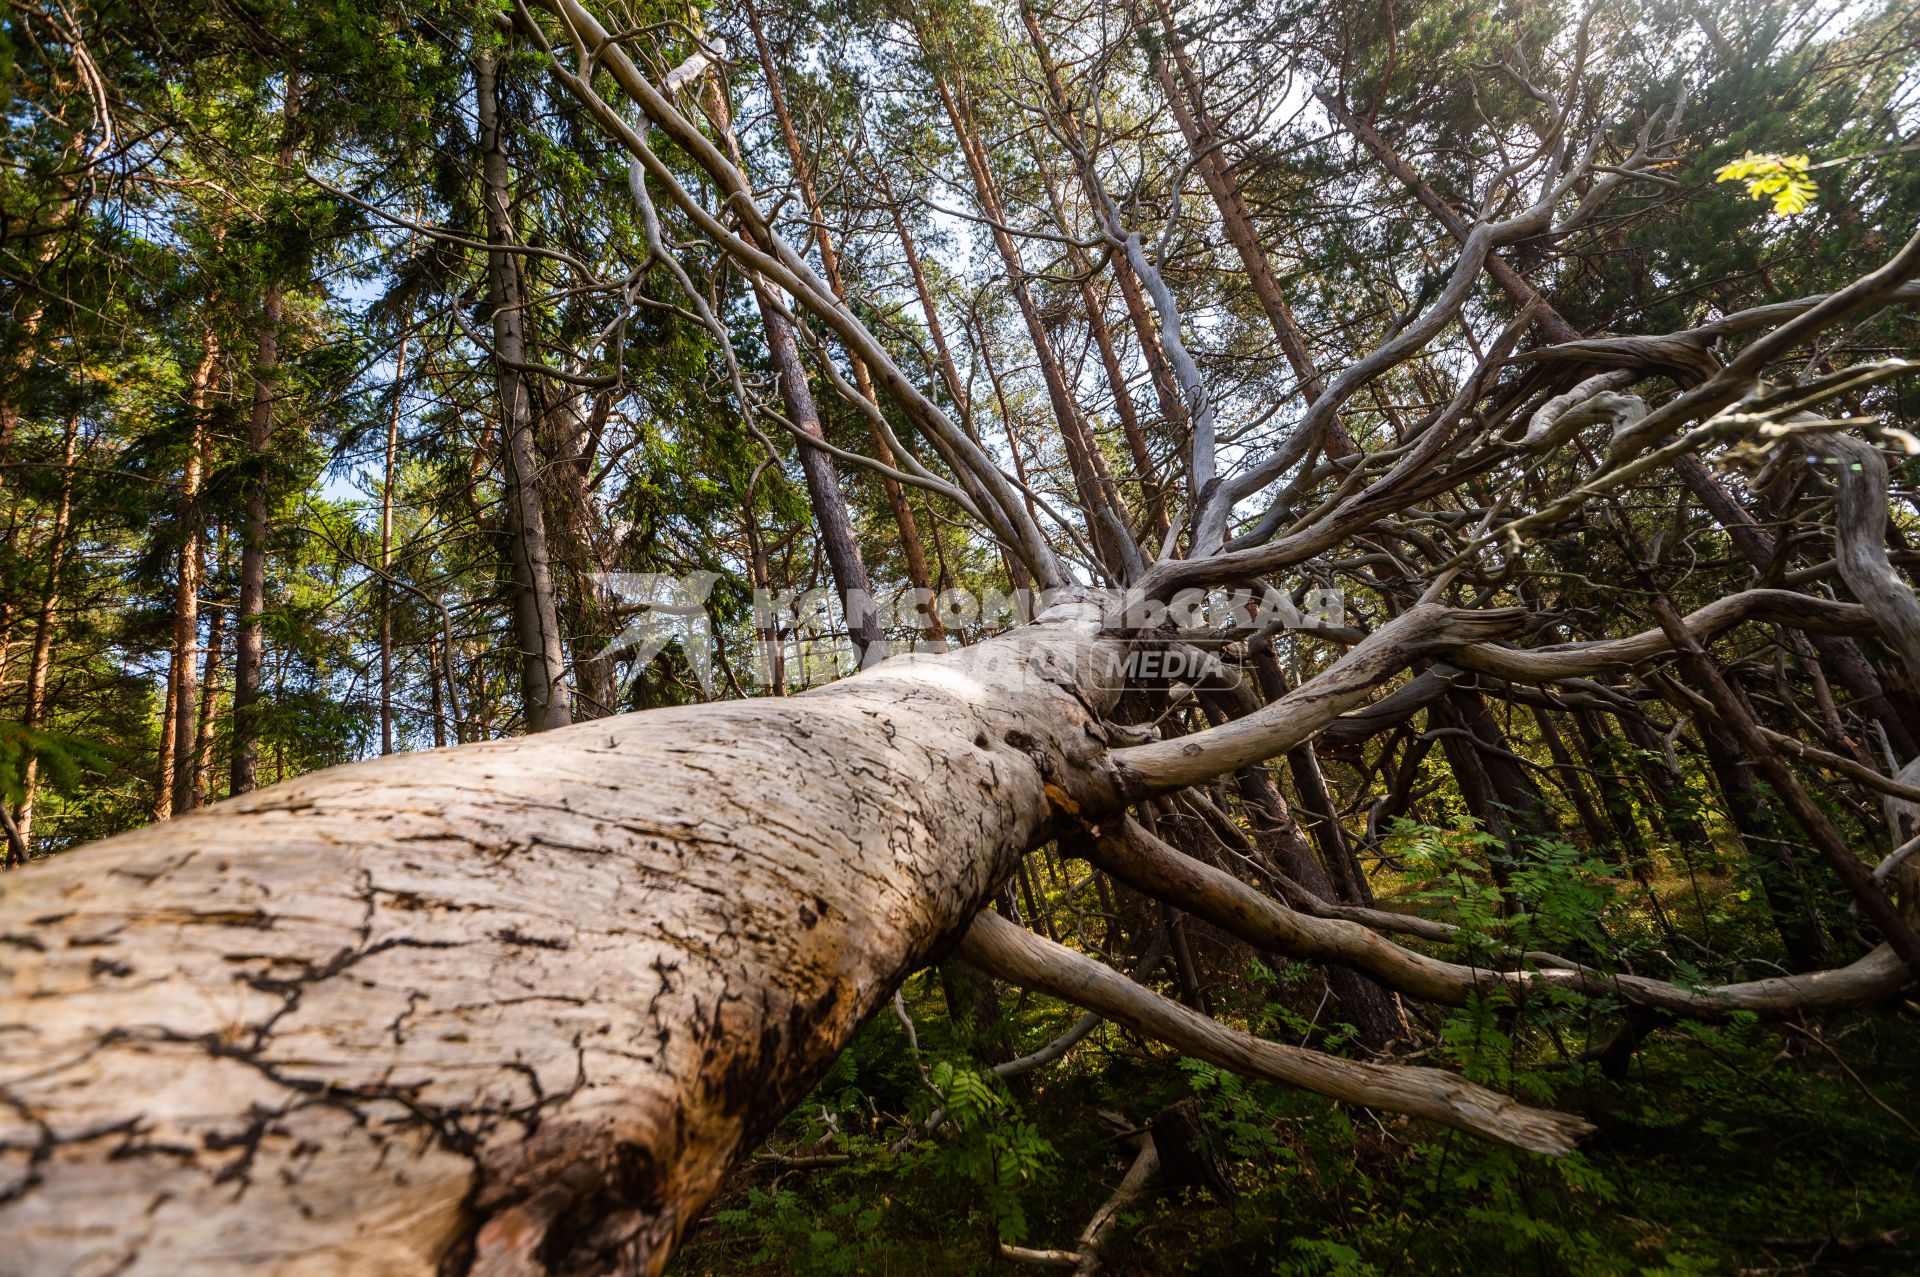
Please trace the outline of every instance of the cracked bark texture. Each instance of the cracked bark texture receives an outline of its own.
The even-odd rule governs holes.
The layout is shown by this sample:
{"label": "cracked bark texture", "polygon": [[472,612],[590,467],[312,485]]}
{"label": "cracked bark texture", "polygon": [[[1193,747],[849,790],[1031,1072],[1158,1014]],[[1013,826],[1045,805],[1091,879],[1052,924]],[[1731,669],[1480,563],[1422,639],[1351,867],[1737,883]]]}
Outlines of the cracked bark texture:
{"label": "cracked bark texture", "polygon": [[0,1271],[11,1273],[656,1273],[729,1167],[804,1092],[904,974],[944,952],[1029,848],[1051,836],[1059,811],[1113,798],[1098,766],[1096,671],[1114,658],[1089,612],[1068,607],[1004,639],[940,657],[906,657],[801,697],[668,709],[317,773],[36,865],[0,883]]}

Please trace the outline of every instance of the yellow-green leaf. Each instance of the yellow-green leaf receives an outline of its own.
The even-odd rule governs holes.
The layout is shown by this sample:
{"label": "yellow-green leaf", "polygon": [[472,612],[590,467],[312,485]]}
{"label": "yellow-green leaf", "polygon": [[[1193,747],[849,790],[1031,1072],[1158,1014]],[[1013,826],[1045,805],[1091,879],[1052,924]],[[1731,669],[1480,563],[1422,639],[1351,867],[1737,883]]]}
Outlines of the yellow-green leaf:
{"label": "yellow-green leaf", "polygon": [[1751,199],[1771,199],[1774,213],[1785,218],[1807,211],[1818,194],[1818,188],[1808,175],[1810,160],[1807,155],[1757,154],[1749,151],[1742,158],[1714,170],[1716,181],[1741,181]]}

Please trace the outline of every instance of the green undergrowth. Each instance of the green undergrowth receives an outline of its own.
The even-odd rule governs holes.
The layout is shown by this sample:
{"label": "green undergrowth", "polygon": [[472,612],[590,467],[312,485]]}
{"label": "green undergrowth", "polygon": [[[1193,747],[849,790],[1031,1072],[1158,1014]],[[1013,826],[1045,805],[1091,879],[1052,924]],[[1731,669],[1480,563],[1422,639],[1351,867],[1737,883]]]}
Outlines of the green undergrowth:
{"label": "green undergrowth", "polygon": [[[1914,1239],[1876,1247],[1875,1236],[1920,1222],[1920,1018],[1902,1010],[1861,1013],[1794,1030],[1752,1023],[1677,1026],[1653,1036],[1618,1082],[1587,1066],[1517,1068],[1503,1008],[1482,1004],[1446,1018],[1437,1051],[1473,1077],[1586,1113],[1599,1128],[1577,1155],[1554,1160],[1493,1147],[1426,1123],[1352,1109],[1131,1042],[1108,1026],[1021,1095],[988,1080],[959,1058],[930,1065],[951,1097],[970,1076],[981,1096],[957,1127],[899,1154],[887,1152],[900,1127],[879,1114],[926,1111],[898,1022],[886,1016],[870,1023],[817,1092],[779,1127],[762,1152],[795,1159],[845,1153],[845,1165],[750,1164],[731,1180],[672,1269],[675,1274],[965,1274],[1023,1270],[992,1257],[994,1232],[1032,1246],[1067,1246],[1127,1167],[1111,1118],[1139,1121],[1189,1094],[1196,1095],[1238,1192],[1228,1203],[1191,1190],[1158,1194],[1130,1213],[1108,1249],[1112,1273],[1387,1274],[1654,1274],[1920,1271]],[[1027,1021],[1063,1020],[1032,1006]],[[1285,1015],[1263,1027],[1283,1039]],[[937,993],[916,998],[934,1015]]]}
{"label": "green undergrowth", "polygon": [[[1908,1001],[1792,1023],[1669,1024],[1650,1034],[1614,1077],[1583,1057],[1614,1035],[1620,1007],[1565,993],[1515,1006],[1502,996],[1417,1013],[1420,1047],[1402,1062],[1443,1067],[1531,1102],[1580,1112],[1597,1127],[1577,1153],[1557,1160],[1491,1146],[1429,1123],[1338,1105],[1311,1094],[1240,1078],[1104,1024],[1054,1067],[1004,1084],[977,1062],[982,1048],[1025,1052],[1061,1033],[1078,1013],[1049,999],[1006,993],[1003,1043],[972,1043],[950,1026],[938,976],[916,975],[903,992],[922,1049],[916,1062],[899,1019],[883,1006],[809,1097],[729,1181],[670,1270],[679,1276],[1048,1272],[995,1258],[993,1242],[1066,1249],[1128,1168],[1128,1131],[1191,1096],[1236,1192],[1225,1201],[1197,1189],[1159,1190],[1128,1211],[1105,1249],[1110,1274],[1402,1275],[1920,1273],[1920,1007]],[[1666,872],[1646,887],[1548,843],[1497,889],[1483,862],[1493,847],[1474,831],[1407,827],[1392,848],[1404,874],[1387,886],[1391,904],[1460,923],[1464,934],[1445,956],[1470,962],[1502,944],[1562,952],[1691,984],[1769,975],[1768,934],[1752,885],[1697,848],[1701,873]],[[1194,928],[1221,1020],[1271,1039],[1352,1054],[1351,1030],[1329,1020],[1320,975],[1303,965],[1264,961],[1205,928]],[[903,1129],[936,1106],[929,1082],[945,1095],[953,1118],[938,1134],[893,1151]]]}

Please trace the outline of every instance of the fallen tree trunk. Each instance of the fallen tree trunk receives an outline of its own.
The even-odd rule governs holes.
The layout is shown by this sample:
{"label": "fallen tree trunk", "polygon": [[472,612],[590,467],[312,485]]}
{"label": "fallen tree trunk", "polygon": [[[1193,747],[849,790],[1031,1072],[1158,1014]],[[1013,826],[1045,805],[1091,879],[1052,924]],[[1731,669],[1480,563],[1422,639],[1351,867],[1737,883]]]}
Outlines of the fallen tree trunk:
{"label": "fallen tree trunk", "polygon": [[875,1005],[963,929],[1027,850],[1051,836],[1058,805],[1097,804],[1098,668],[1114,652],[1086,611],[1070,607],[1003,639],[945,657],[905,658],[802,697],[716,704],[605,719],[535,736],[379,760],[318,773],[37,865],[0,882],[0,1228],[5,1272],[656,1273],[735,1159],[805,1092]]}
{"label": "fallen tree trunk", "polygon": [[[802,697],[713,704],[610,718],[538,735],[336,768],[71,853],[0,885],[0,936],[11,986],[0,1008],[0,1218],[22,1272],[657,1273],[732,1164],[817,1080],[862,1021],[907,974],[955,946],[977,961],[1227,1066],[1544,1152],[1564,1152],[1585,1125],[1427,1069],[1358,1064],[1249,1038],[1172,1004],[1109,969],[981,911],[1029,849],[1067,833],[1081,839],[1124,810],[1123,777],[1103,726],[1126,653],[1092,598],[1055,606],[1037,623],[951,655],[903,658]],[[1427,607],[1394,622],[1266,712],[1267,730],[1309,734],[1427,646],[1476,638],[1505,619]],[[1007,972],[1008,934],[1048,948]]]}

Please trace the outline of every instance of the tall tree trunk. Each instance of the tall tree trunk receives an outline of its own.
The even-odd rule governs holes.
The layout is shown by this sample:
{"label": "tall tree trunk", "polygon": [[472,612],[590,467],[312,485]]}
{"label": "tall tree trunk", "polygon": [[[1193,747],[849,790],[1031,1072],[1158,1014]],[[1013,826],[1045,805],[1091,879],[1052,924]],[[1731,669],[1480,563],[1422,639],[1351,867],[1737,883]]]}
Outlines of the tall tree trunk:
{"label": "tall tree trunk", "polygon": [[[1621,732],[1636,748],[1636,769],[1645,790],[1651,799],[1650,809],[1674,842],[1682,848],[1709,849],[1712,844],[1687,792],[1685,774],[1668,762],[1665,742],[1659,738],[1645,718],[1636,713],[1618,715]],[[1725,870],[1716,863],[1710,871],[1718,873]]]}
{"label": "tall tree trunk", "polygon": [[962,422],[971,430],[971,407],[964,383],[958,373],[917,244],[886,172],[876,161],[875,179],[898,238],[934,348],[938,370],[951,400],[961,414]]}
{"label": "tall tree trunk", "polygon": [[265,605],[266,546],[268,536],[266,475],[273,430],[273,385],[283,304],[281,288],[277,281],[269,284],[262,306],[262,324],[257,341],[253,396],[248,442],[256,472],[245,489],[241,525],[242,551],[240,563],[229,793],[244,794],[256,787],[258,750],[257,701],[260,695],[264,650],[262,621]]}
{"label": "tall tree trunk", "polygon": [[[36,613],[25,688],[25,701],[21,722],[29,732],[43,728],[46,720],[48,686],[72,522],[76,454],[79,419],[70,417],[63,435],[60,485],[47,542],[47,565],[40,605]],[[23,796],[13,816],[14,834],[10,836],[7,857],[9,864],[21,861],[31,853],[40,764],[36,751],[28,750],[22,781]]]}
{"label": "tall tree trunk", "polygon": [[[934,348],[935,359],[942,382],[959,415],[960,425],[976,443],[980,438],[973,416],[970,398],[957,370],[917,246],[884,167],[877,165],[874,174],[882,198],[896,231]],[[1031,579],[1020,561],[1001,547],[1001,556],[1007,572],[1011,589],[1017,593],[1030,593]],[[1014,455],[1017,469],[1021,465],[1016,448]],[[1026,480],[1022,470],[1019,480],[1024,484]]]}
{"label": "tall tree trunk", "polygon": [[1533,718],[1554,765],[1554,780],[1574,808],[1578,822],[1591,848],[1601,851],[1613,845],[1612,831],[1602,819],[1586,783],[1587,770],[1576,760],[1548,711],[1535,707],[1532,711]]}
{"label": "tall tree trunk", "polygon": [[438,639],[428,638],[428,677],[433,738],[435,748],[445,747],[448,743],[446,715],[446,698],[441,667],[441,647]]}
{"label": "tall tree trunk", "polygon": [[1507,831],[1505,835],[1519,855],[1521,840],[1551,836],[1555,831],[1549,806],[1536,780],[1514,750],[1512,742],[1490,708],[1485,698],[1475,691],[1457,688],[1448,694],[1447,701],[1457,715],[1459,726],[1468,733],[1470,746],[1479,755]]}
{"label": "tall tree trunk", "polygon": [[[1187,445],[1183,436],[1188,423],[1187,408],[1172,371],[1167,366],[1160,338],[1138,280],[1125,253],[1110,254],[1110,262],[1166,422],[1182,449]],[[1091,166],[1092,159],[1052,57],[1030,5],[1023,3],[1019,11],[1046,80],[1057,126],[1062,130],[1074,151],[1076,169],[1089,200],[1097,205],[1106,197]],[[1154,527],[1164,532],[1168,523],[1164,495],[1156,485],[1146,496],[1153,509]],[[1145,457],[1144,436],[1137,441],[1131,430],[1128,435],[1129,448],[1143,472],[1143,484],[1153,478],[1152,462]]]}
{"label": "tall tree trunk", "polygon": [[1130,559],[1137,556],[1122,502],[1087,423],[1078,406],[1032,295],[1020,250],[1006,229],[1007,218],[987,157],[964,106],[945,74],[936,67],[931,76],[967,165],[981,209],[990,222],[991,238],[1008,274],[1008,288],[1012,292],[1034,350],[1080,501],[1087,519],[1089,537],[1107,572],[1117,579],[1125,579]]}
{"label": "tall tree trunk", "polygon": [[1309,405],[1319,398],[1325,385],[1308,353],[1304,337],[1278,283],[1250,215],[1238,177],[1230,169],[1216,127],[1206,109],[1203,88],[1188,59],[1164,0],[1154,0],[1161,23],[1154,55],[1154,73],[1222,221],[1222,227],[1240,259],[1254,293],[1297,380],[1302,397]]}
{"label": "tall tree trunk", "polygon": [[492,312],[493,350],[501,425],[501,450],[509,556],[514,580],[514,635],[518,646],[525,731],[536,732],[566,725],[571,719],[570,695],[543,509],[542,475],[530,388],[527,383],[526,301],[512,247],[516,242],[511,213],[511,176],[498,100],[495,56],[490,49],[477,46],[473,58],[488,244],[489,304]]}
{"label": "tall tree trunk", "polygon": [[[11,680],[10,673],[17,616],[17,606],[13,598],[0,599],[0,695],[4,695]],[[17,509],[9,519],[5,540],[5,544],[14,544],[18,529]]]}
{"label": "tall tree trunk", "polygon": [[266,543],[269,535],[265,470],[272,446],[274,382],[283,300],[279,283],[270,283],[264,300],[254,368],[255,385],[248,443],[258,473],[248,482],[243,503],[241,564],[240,562],[229,792],[237,796],[256,788],[259,744],[257,705],[261,690],[264,655],[263,615],[265,608]]}
{"label": "tall tree trunk", "polygon": [[[1104,309],[1094,292],[1092,267],[1077,244],[1068,245],[1069,259],[1075,271],[1090,332],[1098,350],[1148,510],[1150,530],[1163,539],[1171,526],[1164,498],[1104,316]],[[1055,124],[1065,138],[1089,200],[1099,207],[1106,197],[1092,168],[1093,158],[1074,111],[1065,94],[1060,75],[1030,4],[1023,0],[1018,11],[1048,88]],[[1033,144],[1035,161],[1059,227],[1070,232],[1071,224],[1049,173],[1036,139]],[[1142,346],[1150,346],[1149,363],[1158,369],[1159,343],[1141,333]],[[1124,253],[1112,256],[1128,282],[1133,282]]]}
{"label": "tall tree trunk", "polygon": [[602,580],[614,565],[592,483],[593,453],[597,433],[592,424],[612,403],[602,400],[583,415],[579,392],[563,391],[540,413],[548,466],[544,474],[543,494],[558,587],[557,609],[573,658],[577,720],[603,717],[618,710],[618,685],[614,659],[605,651],[619,627]]}
{"label": "tall tree trunk", "polygon": [[[1068,247],[1068,260],[1078,278],[1078,290],[1086,320],[1107,380],[1115,411],[1136,472],[1147,514],[1147,529],[1157,538],[1165,538],[1170,526],[1164,495],[1131,394],[1105,314],[1104,304],[1095,288],[1093,265],[1076,244]],[[1034,159],[1058,224],[1063,227],[1072,225],[1037,144]]]}
{"label": "tall tree trunk", "polygon": [[[809,162],[791,118],[782,78],[769,46],[757,7],[749,0],[745,8],[769,90],[771,102],[812,227],[827,282],[835,298],[844,306],[849,305],[849,296],[839,256],[827,226]],[[912,508],[900,483],[891,476],[881,475],[882,486],[897,527],[910,585],[928,599],[933,591],[923,543]],[[855,352],[847,353],[857,389],[877,413],[881,405],[868,366]],[[890,467],[897,464],[893,449],[878,423],[869,418],[868,427],[875,458]],[[945,631],[936,608],[929,606],[921,612],[920,627],[929,643],[945,643]]]}
{"label": "tall tree trunk", "polygon": [[1311,744],[1287,753],[1287,765],[1300,799],[1300,807],[1308,816],[1307,826],[1344,902],[1370,907],[1374,902],[1373,894],[1363,869],[1340,822],[1323,770]]}
{"label": "tall tree trunk", "polygon": [[[823,450],[803,444],[798,451],[821,543],[845,610],[845,619],[857,659],[863,667],[887,657],[887,644],[871,601],[870,584],[843,493],[831,457]],[[824,440],[824,433],[792,330],[759,284],[755,284],[770,353],[788,416],[809,438]]]}
{"label": "tall tree trunk", "polygon": [[[1261,766],[1237,771],[1234,780],[1258,837],[1256,846],[1282,872],[1313,896],[1326,902],[1340,899],[1344,894],[1318,860],[1272,776]],[[1335,966],[1326,970],[1327,985],[1356,1030],[1359,1042],[1370,1050],[1381,1050],[1403,1031],[1392,994],[1366,976],[1347,967]],[[1225,722],[1229,716],[1222,707],[1225,698],[1203,697],[1202,704],[1212,722]],[[1243,714],[1255,704],[1250,689],[1241,688],[1244,698],[1238,707]]]}
{"label": "tall tree trunk", "polygon": [[1604,811],[1619,840],[1619,854],[1617,858],[1643,886],[1650,884],[1652,866],[1632,807],[1627,779],[1616,767],[1611,740],[1590,712],[1577,709],[1573,718],[1582,747],[1598,783]]}
{"label": "tall tree trunk", "polygon": [[[183,801],[175,804],[178,813],[204,806],[213,792],[214,764],[213,740],[219,717],[220,682],[225,655],[227,607],[215,607],[209,624],[200,685],[200,698],[192,737],[192,755],[184,774],[188,788]],[[227,538],[226,527],[220,526],[211,547],[224,555]],[[204,574],[212,580],[213,569],[210,563]]]}
{"label": "tall tree trunk", "polygon": [[[1557,833],[1547,801],[1488,707],[1485,698],[1470,688],[1454,687],[1429,711],[1439,727],[1441,742],[1470,813],[1505,847],[1490,854],[1489,867],[1496,882],[1507,888],[1513,871],[1529,860],[1533,842]],[[1508,892],[1503,901],[1509,913],[1523,910],[1526,903]]]}
{"label": "tall tree trunk", "polygon": [[[250,460],[256,471],[245,488],[232,713],[232,741],[229,793],[236,796],[252,791],[257,785],[259,742],[258,703],[262,689],[268,522],[268,469],[273,449],[280,341],[284,303],[282,282],[277,276],[269,279],[263,299],[254,367],[254,386],[248,438]],[[283,141],[279,159],[283,173],[293,165],[292,127],[299,110],[300,84],[290,72],[285,81],[282,115]]]}
{"label": "tall tree trunk", "polygon": [[[887,644],[872,602],[869,579],[833,459],[823,450],[804,443],[797,449],[821,543],[844,609],[844,617],[857,661],[864,667],[887,658]],[[762,279],[754,278],[753,287],[767,339],[769,353],[787,415],[808,439],[825,441],[824,431],[793,331]],[[708,110],[737,164],[744,170],[744,159],[732,124],[731,109],[718,87],[708,83],[706,95]]]}
{"label": "tall tree trunk", "polygon": [[[1350,904],[1369,906],[1375,902],[1363,869],[1347,838],[1313,745],[1309,743],[1287,753],[1287,766],[1301,800],[1301,805],[1310,818],[1309,827],[1339,898]],[[1270,639],[1252,646],[1252,662],[1262,697],[1269,703],[1287,694],[1291,689]]]}
{"label": "tall tree trunk", "polygon": [[1703,715],[1697,719],[1697,726],[1714,779],[1722,795],[1728,820],[1740,837],[1764,897],[1790,967],[1798,972],[1817,969],[1832,961],[1832,943],[1813,903],[1805,876],[1793,849],[1798,840],[1752,775],[1750,762],[1741,758],[1738,746],[1726,730]]}
{"label": "tall tree trunk", "polygon": [[185,531],[178,558],[167,691],[160,736],[153,816],[161,820],[188,808],[190,748],[195,720],[199,629],[199,592],[204,564],[204,514],[198,510],[198,499],[210,441],[206,427],[207,400],[219,353],[217,336],[210,330],[203,337],[203,355],[192,379],[188,405],[193,421],[183,478],[181,500]]}
{"label": "tall tree trunk", "polygon": [[[750,585],[759,597],[773,597],[773,586],[770,557],[755,505],[759,476],[773,463],[770,459],[761,463],[761,468],[750,482],[743,504],[743,520],[748,546],[747,565]],[[757,661],[761,665],[767,692],[774,696],[786,696],[785,653],[778,618],[772,610],[755,607],[755,641],[758,648]]]}
{"label": "tall tree trunk", "polygon": [[395,355],[393,401],[388,415],[382,471],[379,540],[378,623],[381,753],[392,754],[395,747],[393,700],[393,592],[392,581],[395,481],[399,455],[399,430],[402,417],[407,356],[412,326],[412,305],[410,300],[401,324]]}

